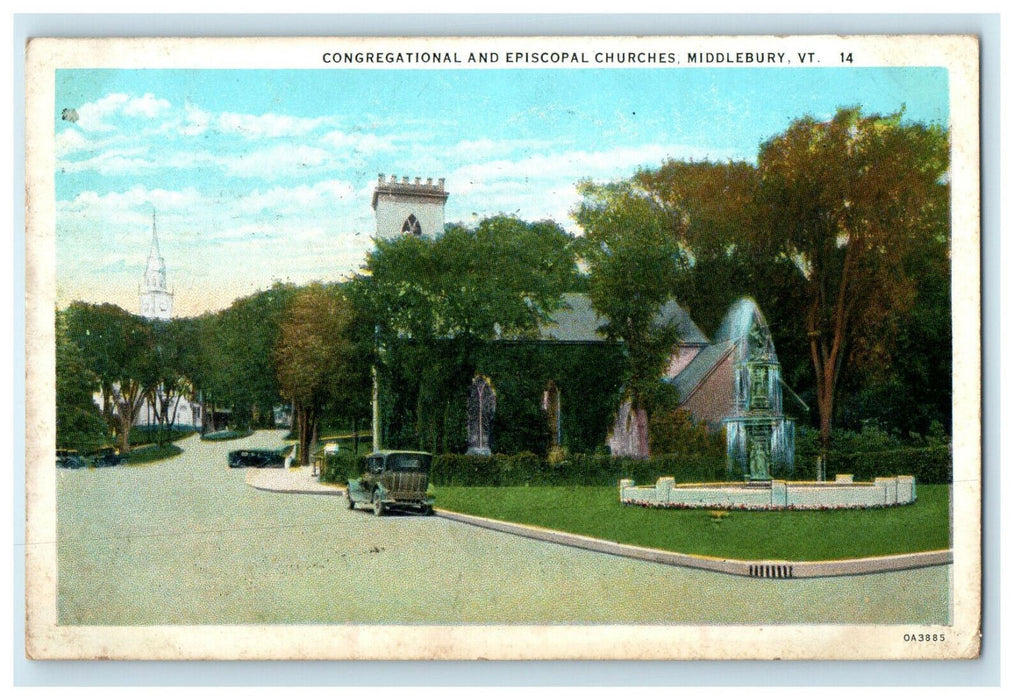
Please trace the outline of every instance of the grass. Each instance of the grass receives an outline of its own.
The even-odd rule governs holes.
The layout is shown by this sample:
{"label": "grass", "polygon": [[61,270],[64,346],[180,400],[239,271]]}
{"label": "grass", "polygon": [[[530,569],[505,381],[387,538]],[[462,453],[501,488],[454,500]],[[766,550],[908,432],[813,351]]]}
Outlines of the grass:
{"label": "grass", "polygon": [[148,445],[132,449],[126,456],[126,464],[130,466],[149,463],[162,460],[179,455],[184,451],[175,444],[168,444],[163,446],[153,445]]}
{"label": "grass", "polygon": [[949,548],[949,494],[947,485],[918,485],[916,504],[876,510],[747,512],[731,511],[724,515],[708,510],[669,510],[620,505],[616,487],[435,487],[437,507],[463,513],[537,526],[619,542],[677,552],[738,559],[776,559],[799,561],[856,558]]}

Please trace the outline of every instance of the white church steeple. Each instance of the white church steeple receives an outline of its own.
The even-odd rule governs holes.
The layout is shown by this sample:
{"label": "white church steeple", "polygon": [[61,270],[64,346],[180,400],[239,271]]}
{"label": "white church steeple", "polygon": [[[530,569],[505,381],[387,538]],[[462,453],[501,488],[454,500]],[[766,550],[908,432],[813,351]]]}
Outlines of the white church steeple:
{"label": "white church steeple", "polygon": [[144,318],[168,320],[172,315],[173,294],[167,290],[165,261],[160,254],[156,225],[156,214],[154,209],[151,246],[143,281],[143,285],[140,289],[140,313]]}

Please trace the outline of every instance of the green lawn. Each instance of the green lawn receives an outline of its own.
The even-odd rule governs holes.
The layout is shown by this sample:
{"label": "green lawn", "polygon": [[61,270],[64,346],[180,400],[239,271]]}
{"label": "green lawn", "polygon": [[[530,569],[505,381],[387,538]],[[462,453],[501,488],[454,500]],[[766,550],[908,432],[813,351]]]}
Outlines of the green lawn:
{"label": "green lawn", "polygon": [[621,505],[615,487],[434,487],[438,507],[467,514],[544,527],[619,542],[684,553],[743,559],[777,559],[799,561],[852,558],[949,548],[949,494],[947,485],[918,485],[916,504],[883,509],[815,512],[795,511],[761,512],[730,512],[717,520],[706,510],[657,509]]}
{"label": "green lawn", "polygon": [[145,464],[170,458],[178,455],[183,452],[182,448],[173,444],[168,444],[163,446],[153,445],[147,445],[134,448],[126,456],[126,464],[131,465]]}

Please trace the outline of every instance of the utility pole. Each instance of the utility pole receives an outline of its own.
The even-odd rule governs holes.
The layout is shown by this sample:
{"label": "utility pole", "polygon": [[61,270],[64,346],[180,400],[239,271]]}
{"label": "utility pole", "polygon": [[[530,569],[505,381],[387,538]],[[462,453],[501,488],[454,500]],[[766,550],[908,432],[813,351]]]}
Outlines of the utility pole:
{"label": "utility pole", "polygon": [[382,447],[379,396],[379,384],[377,368],[374,363],[371,370],[372,378],[372,448],[374,452],[378,452]]}

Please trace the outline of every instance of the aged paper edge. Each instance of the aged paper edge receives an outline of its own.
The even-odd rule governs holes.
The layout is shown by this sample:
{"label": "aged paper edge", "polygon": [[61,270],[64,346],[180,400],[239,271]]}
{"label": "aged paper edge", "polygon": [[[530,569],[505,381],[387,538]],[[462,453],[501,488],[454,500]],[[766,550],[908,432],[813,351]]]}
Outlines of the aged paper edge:
{"label": "aged paper edge", "polygon": [[[804,50],[837,44],[854,46],[858,65],[932,65],[949,69],[951,114],[953,369],[953,526],[952,625],[883,625],[881,640],[874,625],[476,626],[392,626],[324,625],[96,627],[61,626],[56,623],[56,523],[55,476],[52,466],[54,386],[55,230],[52,115],[55,69],[76,67],[193,68],[317,68],[312,57],[339,43],[412,51],[435,47],[435,41],[467,51],[514,46],[516,50],[539,50],[555,42],[559,50],[635,47],[651,50],[674,39],[663,37],[368,39],[34,39],[28,47],[26,70],[26,651],[34,659],[644,659],[930,659],[975,658],[980,652],[981,586],[981,400],[978,63],[978,39],[965,36],[805,36],[797,37],[684,37],[684,42],[722,51],[732,44],[746,47],[795,40]],[[903,644],[902,634],[936,630],[946,634],[947,642],[938,646]]]}

